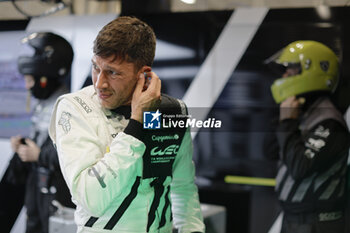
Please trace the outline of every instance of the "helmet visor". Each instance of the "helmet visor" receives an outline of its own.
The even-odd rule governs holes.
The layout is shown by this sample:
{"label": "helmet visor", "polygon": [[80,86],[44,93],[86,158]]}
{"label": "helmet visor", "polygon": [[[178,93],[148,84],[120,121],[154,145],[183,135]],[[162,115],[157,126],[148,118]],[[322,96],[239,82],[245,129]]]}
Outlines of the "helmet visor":
{"label": "helmet visor", "polygon": [[270,70],[280,77],[287,77],[292,76],[288,73],[295,75],[301,74],[301,66],[300,62],[282,61],[281,62],[280,57],[283,51],[283,49],[282,49],[264,61],[264,64],[268,66]]}

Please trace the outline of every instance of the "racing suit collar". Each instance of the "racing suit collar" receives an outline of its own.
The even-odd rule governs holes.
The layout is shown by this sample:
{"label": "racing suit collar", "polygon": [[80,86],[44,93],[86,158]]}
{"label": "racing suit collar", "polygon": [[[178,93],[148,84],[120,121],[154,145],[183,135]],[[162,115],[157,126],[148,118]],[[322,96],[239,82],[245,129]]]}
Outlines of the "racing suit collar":
{"label": "racing suit collar", "polygon": [[111,109],[110,111],[116,114],[122,115],[126,118],[124,119],[130,119],[131,115],[131,106],[121,106],[114,109]]}

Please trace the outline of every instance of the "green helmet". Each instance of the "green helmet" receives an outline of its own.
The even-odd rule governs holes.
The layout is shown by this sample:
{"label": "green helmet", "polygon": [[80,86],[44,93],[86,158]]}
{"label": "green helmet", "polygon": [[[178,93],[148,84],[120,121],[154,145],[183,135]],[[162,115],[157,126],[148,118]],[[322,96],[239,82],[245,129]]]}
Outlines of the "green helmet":
{"label": "green helmet", "polygon": [[275,80],[271,87],[273,97],[277,103],[280,103],[289,97],[315,91],[326,91],[333,92],[335,89],[338,82],[338,58],[332,50],[323,44],[316,41],[295,41],[284,48],[268,60],[268,63],[274,63],[285,70],[290,67],[298,67],[300,71],[299,73],[293,76],[285,77]]}

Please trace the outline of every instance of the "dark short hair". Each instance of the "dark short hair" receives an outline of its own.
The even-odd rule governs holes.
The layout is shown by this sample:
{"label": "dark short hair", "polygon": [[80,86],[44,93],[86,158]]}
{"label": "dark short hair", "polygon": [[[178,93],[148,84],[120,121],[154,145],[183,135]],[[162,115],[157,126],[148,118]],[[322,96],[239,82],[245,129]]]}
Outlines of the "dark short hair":
{"label": "dark short hair", "polygon": [[144,22],[134,17],[126,16],[121,16],[105,25],[99,32],[94,42],[93,51],[95,55],[105,58],[112,56],[116,57],[113,59],[120,59],[123,61],[134,63],[135,69],[139,69],[145,65],[151,66],[153,62],[155,54],[156,39],[155,34],[152,28]]}

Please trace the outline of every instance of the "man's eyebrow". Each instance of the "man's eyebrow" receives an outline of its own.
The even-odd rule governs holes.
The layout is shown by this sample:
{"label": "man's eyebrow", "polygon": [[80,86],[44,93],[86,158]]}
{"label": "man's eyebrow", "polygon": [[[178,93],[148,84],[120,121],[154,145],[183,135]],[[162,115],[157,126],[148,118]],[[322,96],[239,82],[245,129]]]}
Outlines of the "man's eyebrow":
{"label": "man's eyebrow", "polygon": [[115,71],[121,74],[124,73],[119,69],[108,65],[107,64],[106,69]]}
{"label": "man's eyebrow", "polygon": [[[107,64],[106,69],[115,71],[119,73],[119,74],[123,74],[123,72],[121,70],[108,65]],[[91,60],[92,64],[95,65],[96,65],[96,63],[92,58]]]}

